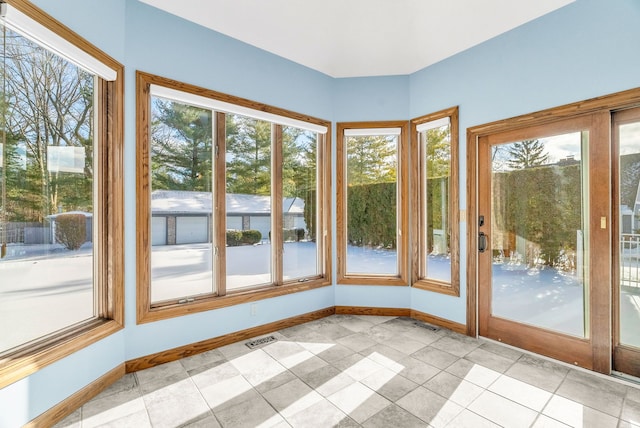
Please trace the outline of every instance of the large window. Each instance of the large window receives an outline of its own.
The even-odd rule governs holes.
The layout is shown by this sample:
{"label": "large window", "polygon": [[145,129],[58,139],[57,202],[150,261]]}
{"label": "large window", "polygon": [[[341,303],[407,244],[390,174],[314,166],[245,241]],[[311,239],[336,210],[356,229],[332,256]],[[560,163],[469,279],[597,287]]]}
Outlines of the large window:
{"label": "large window", "polygon": [[[121,172],[121,158],[122,66],[26,2],[2,4],[4,16],[0,22],[2,82],[2,108],[0,131],[0,388],[122,327],[122,249],[115,246],[122,246],[122,192],[120,180],[114,180]],[[75,46],[81,43],[86,51]]]}
{"label": "large window", "polygon": [[338,282],[343,284],[382,285],[407,285],[408,199],[406,148],[407,144],[407,122],[367,122],[363,123],[338,123],[337,134],[339,139],[337,155],[338,173]]}
{"label": "large window", "polygon": [[138,321],[143,322],[295,292],[329,284],[329,197],[329,146],[327,122],[140,72],[138,73],[138,261]]}
{"label": "large window", "polygon": [[411,120],[413,140],[412,155],[413,216],[412,221],[414,234],[413,247],[414,256],[412,286],[459,296],[459,258],[458,171],[458,108],[454,107]]}

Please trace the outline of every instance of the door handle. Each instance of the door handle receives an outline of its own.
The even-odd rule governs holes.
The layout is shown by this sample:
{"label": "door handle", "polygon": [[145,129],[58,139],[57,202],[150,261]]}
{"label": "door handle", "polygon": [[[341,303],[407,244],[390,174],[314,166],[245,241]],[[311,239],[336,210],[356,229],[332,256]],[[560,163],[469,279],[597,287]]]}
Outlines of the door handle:
{"label": "door handle", "polygon": [[481,253],[485,252],[487,248],[487,235],[483,232],[479,232],[478,243],[478,251]]}

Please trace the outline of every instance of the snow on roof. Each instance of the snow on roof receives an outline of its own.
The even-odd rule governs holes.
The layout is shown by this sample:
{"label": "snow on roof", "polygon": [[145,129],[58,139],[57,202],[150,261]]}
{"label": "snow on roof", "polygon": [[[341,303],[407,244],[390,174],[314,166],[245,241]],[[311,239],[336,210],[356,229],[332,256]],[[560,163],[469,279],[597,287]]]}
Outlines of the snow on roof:
{"label": "snow on roof", "polygon": [[[176,214],[180,213],[189,214],[202,214],[211,213],[212,209],[212,194],[208,192],[186,191],[157,190],[152,192],[151,197],[151,205],[152,213],[159,214]],[[270,200],[270,196],[265,196],[241,194],[226,194],[226,208],[227,214],[267,214],[271,212]],[[304,211],[304,201],[299,198],[283,198],[283,212],[290,214],[302,214]]]}

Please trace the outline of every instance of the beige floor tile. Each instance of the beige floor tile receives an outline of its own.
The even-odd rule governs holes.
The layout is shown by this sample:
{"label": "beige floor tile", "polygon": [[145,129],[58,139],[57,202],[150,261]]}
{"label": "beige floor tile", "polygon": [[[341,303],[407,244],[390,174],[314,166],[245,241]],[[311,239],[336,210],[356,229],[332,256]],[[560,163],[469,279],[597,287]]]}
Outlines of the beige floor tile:
{"label": "beige floor tile", "polygon": [[394,402],[401,398],[405,395],[418,387],[419,385],[389,369],[385,368],[374,373],[363,380],[362,383],[384,397]]}
{"label": "beige floor tile", "polygon": [[484,391],[467,409],[501,426],[513,428],[527,427],[531,426],[538,414],[537,412],[489,391]]}
{"label": "beige floor tile", "polygon": [[133,414],[142,411],[146,411],[145,404],[138,390],[133,389],[123,391],[98,399],[87,402],[82,408],[82,424],[83,428],[88,428],[100,426]]}
{"label": "beige floor tile", "polygon": [[350,418],[326,399],[323,400],[315,404],[304,411],[287,418],[287,422],[294,428],[307,428],[330,427],[338,426],[343,422],[349,422]]}
{"label": "beige floor tile", "polygon": [[322,400],[322,396],[299,379],[297,378],[289,382],[271,390],[262,395],[282,416],[287,417],[295,415],[297,412],[302,411]]}
{"label": "beige floor tile", "polygon": [[203,398],[201,393],[190,378],[189,378],[157,390],[143,396],[144,402],[151,422],[154,427],[176,427],[194,421],[201,419],[209,414],[209,407]]}
{"label": "beige floor tile", "polygon": [[358,382],[356,382],[337,392],[328,397],[327,399],[347,415],[360,424],[384,408],[392,403],[369,388]]}
{"label": "beige floor tile", "polygon": [[420,360],[438,368],[442,370],[445,369],[459,359],[457,357],[451,354],[442,350],[428,346],[410,356]]}
{"label": "beige floor tile", "polygon": [[579,403],[557,395],[554,395],[545,408],[542,413],[545,415],[572,427],[587,427],[610,428],[615,428],[618,424],[618,419],[614,417]]}
{"label": "beige floor tile", "polygon": [[236,376],[222,380],[216,383],[200,388],[200,391],[210,408],[215,412],[217,411],[257,397],[259,394],[245,378],[241,374]]}
{"label": "beige floor tile", "polygon": [[185,358],[181,359],[180,362],[185,370],[189,371],[205,366],[209,366],[215,363],[217,363],[225,359],[224,355],[217,349],[214,349],[209,351],[198,354]]}
{"label": "beige floor tile", "polygon": [[603,412],[615,417],[620,415],[624,398],[624,394],[620,394],[611,390],[607,390],[596,384],[591,384],[583,380],[578,380],[567,376],[556,392],[556,394],[583,405]]}
{"label": "beige floor tile", "polygon": [[503,375],[494,382],[488,389],[493,392],[506,398],[539,412],[543,409],[551,397],[552,393],[507,376]]}
{"label": "beige floor tile", "polygon": [[137,412],[99,426],[102,428],[121,428],[125,427],[146,428],[159,427],[162,425],[152,425],[146,410],[142,410]]}
{"label": "beige floor tile", "polygon": [[259,396],[214,413],[222,426],[232,428],[253,427],[270,428],[280,425],[284,422],[284,418],[279,414],[268,404],[264,398]]}
{"label": "beige floor tile", "polygon": [[424,387],[457,404],[463,407],[467,406],[477,398],[484,390],[484,389],[472,383],[459,378],[447,372],[441,372],[423,385]]}
{"label": "beige floor tile", "polygon": [[447,368],[446,372],[450,373],[456,376],[483,388],[487,388],[501,376],[500,373],[465,359],[460,359]]}
{"label": "beige floor tile", "polygon": [[187,372],[179,360],[163,364],[147,369],[135,372],[136,377],[139,385],[144,388],[151,384],[162,384],[162,379],[171,377],[173,379],[184,379],[188,376]]}
{"label": "beige floor tile", "polygon": [[372,339],[368,336],[364,334],[357,333],[338,339],[337,338],[337,342],[351,349],[356,352],[360,352],[361,351],[377,344],[377,342]]}
{"label": "beige floor tile", "polygon": [[396,404],[435,428],[443,427],[454,419],[464,408],[423,387],[419,387],[398,400]]}
{"label": "beige floor tile", "polygon": [[407,357],[399,362],[404,368],[397,373],[418,384],[422,384],[438,374],[441,370],[429,364],[412,357]]}
{"label": "beige floor tile", "polygon": [[386,407],[382,410],[365,421],[362,426],[366,428],[387,428],[391,427],[398,428],[427,428],[428,424],[407,411],[396,405],[393,404]]}
{"label": "beige floor tile", "polygon": [[475,363],[483,366],[498,372],[503,373],[509,369],[514,363],[514,361],[507,358],[485,350],[483,349],[476,349],[467,354],[464,358]]}
{"label": "beige floor tile", "polygon": [[620,418],[625,421],[631,422],[636,424],[640,424],[640,403],[627,398],[623,405],[622,413]]}
{"label": "beige floor tile", "polygon": [[452,420],[445,428],[500,428],[500,426],[484,418],[477,414],[465,409]]}
{"label": "beige floor tile", "polygon": [[278,362],[261,349],[258,349],[247,354],[233,358],[230,362],[254,387],[271,379],[287,370],[283,365]]}
{"label": "beige floor tile", "polygon": [[570,426],[542,414],[538,416],[535,422],[532,426],[532,428],[570,428]]}
{"label": "beige floor tile", "polygon": [[527,355],[523,355],[516,363],[509,368],[505,374],[511,377],[527,383],[550,392],[555,392],[567,375],[570,369],[566,367],[541,358],[537,358]]}
{"label": "beige floor tile", "polygon": [[458,357],[463,357],[480,346],[480,344],[476,339],[467,340],[457,336],[446,335],[431,344],[431,347],[445,351]]}

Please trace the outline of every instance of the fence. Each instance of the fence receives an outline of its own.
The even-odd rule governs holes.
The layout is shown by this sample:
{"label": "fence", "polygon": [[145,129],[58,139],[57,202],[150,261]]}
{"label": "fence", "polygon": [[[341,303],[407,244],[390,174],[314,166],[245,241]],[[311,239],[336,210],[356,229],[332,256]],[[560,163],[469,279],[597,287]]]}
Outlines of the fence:
{"label": "fence", "polygon": [[622,234],[620,238],[620,267],[621,271],[620,276],[620,286],[631,287],[637,290],[640,290],[640,234]]}
{"label": "fence", "polygon": [[50,243],[50,229],[37,222],[9,222],[7,223],[0,223],[0,241],[3,241],[9,244],[17,243],[24,244],[41,244]]}

